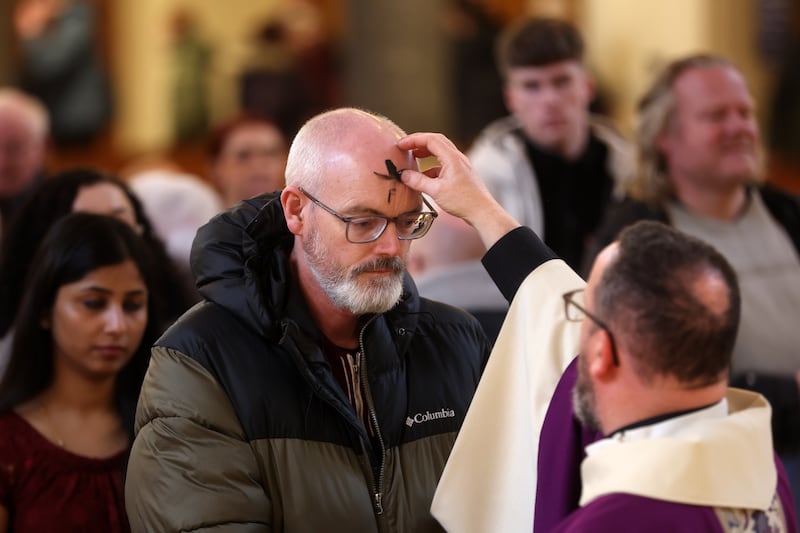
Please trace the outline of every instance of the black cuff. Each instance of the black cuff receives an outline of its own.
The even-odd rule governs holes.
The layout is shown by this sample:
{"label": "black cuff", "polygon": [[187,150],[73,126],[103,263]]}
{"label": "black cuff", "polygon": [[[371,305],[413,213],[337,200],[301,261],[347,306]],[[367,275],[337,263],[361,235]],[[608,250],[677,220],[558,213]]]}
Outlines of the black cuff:
{"label": "black cuff", "polygon": [[525,226],[521,226],[507,233],[488,250],[482,259],[484,267],[506,299],[511,302],[518,289],[528,275],[546,261],[559,258],[556,254],[545,245],[533,230]]}

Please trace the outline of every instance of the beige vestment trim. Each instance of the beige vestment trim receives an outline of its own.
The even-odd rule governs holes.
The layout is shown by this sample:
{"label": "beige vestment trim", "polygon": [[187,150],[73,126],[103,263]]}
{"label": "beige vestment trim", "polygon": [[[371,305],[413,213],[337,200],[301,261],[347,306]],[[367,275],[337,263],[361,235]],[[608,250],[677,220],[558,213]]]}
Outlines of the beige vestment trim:
{"label": "beige vestment trim", "polygon": [[718,507],[767,510],[772,502],[777,484],[777,475],[772,448],[770,421],[771,409],[766,400],[756,393],[730,388],[727,393],[728,415],[721,418],[698,417],[685,424],[675,424],[680,418],[660,423],[672,423],[670,434],[628,439],[624,433],[587,446],[588,455],[581,467],[583,489],[580,505],[584,506],[600,496],[613,493],[626,493],[671,502]]}
{"label": "beige vestment trim", "polygon": [[585,286],[585,282],[561,260],[550,260],[541,265],[528,276],[516,294],[486,367],[435,494],[431,511],[447,531],[455,532],[532,532],[539,435],[549,402],[562,373],[578,352],[580,323],[566,321],[562,293]]}

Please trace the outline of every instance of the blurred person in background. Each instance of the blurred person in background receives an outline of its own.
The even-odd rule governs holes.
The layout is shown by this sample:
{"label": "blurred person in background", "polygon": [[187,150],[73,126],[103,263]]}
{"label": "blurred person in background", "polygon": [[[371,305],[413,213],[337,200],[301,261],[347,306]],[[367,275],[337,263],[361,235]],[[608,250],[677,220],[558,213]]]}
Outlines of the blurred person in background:
{"label": "blurred person in background", "polygon": [[577,29],[566,21],[546,18],[531,18],[518,21],[504,30],[498,44],[498,65],[504,80],[505,103],[512,115],[489,124],[479,136],[467,154],[495,198],[521,223],[532,228],[548,246],[574,268],[580,267],[586,245],[601,219],[606,204],[633,173],[633,148],[604,120],[589,113],[589,105],[594,93],[594,83],[584,64],[584,42]]}
{"label": "blurred person in background", "polygon": [[242,200],[264,193],[282,189],[285,183],[285,171],[288,154],[288,145],[286,137],[276,123],[256,115],[242,114],[218,125],[213,131],[208,142],[208,150],[211,161],[211,180],[221,193],[224,207],[230,207]]}
{"label": "blurred person in background", "polygon": [[13,326],[23,295],[23,282],[32,265],[33,255],[45,235],[56,222],[71,212],[78,211],[112,216],[128,224],[138,232],[149,246],[159,266],[160,274],[155,283],[160,295],[159,302],[164,308],[159,310],[159,315],[164,321],[160,326],[162,331],[194,302],[190,294],[186,294],[185,284],[175,264],[169,259],[162,241],[156,236],[139,200],[123,182],[92,169],[73,169],[56,175],[44,181],[21,208],[9,225],[0,249],[0,357],[0,376],[7,360],[9,349],[13,336]]}
{"label": "blurred person in background", "polygon": [[170,106],[172,117],[173,140],[177,143],[184,143],[204,138],[208,135],[210,110],[209,99],[209,69],[212,58],[212,48],[204,37],[198,23],[190,10],[180,6],[170,18],[172,80]]}
{"label": "blurred person in background", "polygon": [[449,85],[455,133],[453,140],[458,144],[467,146],[472,143],[480,131],[490,122],[504,115],[506,111],[503,100],[503,85],[496,64],[494,54],[495,43],[501,29],[501,24],[488,12],[486,0],[447,0],[442,18],[442,27],[448,39],[448,50],[452,57],[450,68]]}
{"label": "blurred person in background", "polygon": [[19,0],[14,11],[14,26],[21,45],[21,66],[22,87],[42,101],[50,114],[52,138],[56,146],[67,145],[80,145],[95,140],[107,125],[112,113],[111,93],[108,79],[97,50],[95,8],[89,0]]}
{"label": "blurred person in background", "polygon": [[152,222],[154,231],[165,244],[167,253],[181,272],[182,277],[186,283],[187,292],[194,295],[196,300],[200,301],[200,296],[195,287],[190,268],[190,254],[192,243],[198,229],[223,209],[222,201],[216,190],[204,181],[192,175],[164,168],[144,171],[130,175],[127,180],[128,185],[141,202],[148,219]]}
{"label": "blurred person in background", "polygon": [[658,220],[711,244],[722,253],[735,269],[741,286],[742,316],[732,361],[732,384],[762,393],[771,403],[774,446],[785,463],[796,497],[800,491],[800,333],[796,318],[800,310],[800,200],[764,182],[763,155],[753,98],[740,71],[728,59],[719,56],[699,54],[672,61],[660,73],[640,102],[637,133],[639,172],[626,189],[626,199],[609,206],[604,223],[596,233],[598,250],[612,241],[623,228],[640,219]]}
{"label": "blurred person in background", "polygon": [[41,103],[34,98],[18,90],[6,87],[0,87],[0,223],[7,224],[9,219],[41,179],[44,171],[49,125],[48,113]]}
{"label": "blurred person in background", "polygon": [[447,213],[440,213],[436,221],[424,238],[414,243],[409,252],[408,271],[413,277],[420,295],[430,299],[443,302],[466,310],[478,319],[492,344],[499,333],[508,307],[508,303],[487,272],[480,261],[486,250],[477,232],[466,222]]}
{"label": "blurred person in background", "polygon": [[304,122],[316,114],[341,104],[341,95],[336,44],[332,37],[331,22],[326,16],[321,3],[315,0],[284,0],[277,3],[270,16],[259,25],[250,43],[251,48],[239,79],[240,108],[248,111],[270,117],[290,139]]}
{"label": "blurred person in background", "polygon": [[0,386],[0,531],[39,532],[64,531],[98,531],[121,533],[129,531],[123,496],[124,468],[132,439],[133,417],[138,395],[149,360],[149,348],[159,333],[156,279],[160,274],[147,245],[128,224],[107,216],[79,213],[59,219],[41,243],[25,281],[15,327],[16,332],[8,371]]}

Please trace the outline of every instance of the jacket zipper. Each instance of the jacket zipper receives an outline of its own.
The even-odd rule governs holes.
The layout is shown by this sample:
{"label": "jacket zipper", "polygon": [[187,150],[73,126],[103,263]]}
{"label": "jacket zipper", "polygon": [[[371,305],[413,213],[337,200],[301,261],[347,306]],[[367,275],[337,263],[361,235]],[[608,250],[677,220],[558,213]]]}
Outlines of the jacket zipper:
{"label": "jacket zipper", "polygon": [[358,359],[358,365],[361,385],[365,398],[367,404],[369,417],[375,431],[378,442],[380,446],[380,461],[377,480],[373,480],[373,502],[377,515],[383,514],[382,496],[383,480],[384,474],[386,453],[385,446],[380,430],[367,376],[366,356],[364,344],[364,333],[367,327],[376,319],[378,315],[374,315],[362,328],[359,337],[360,355]]}

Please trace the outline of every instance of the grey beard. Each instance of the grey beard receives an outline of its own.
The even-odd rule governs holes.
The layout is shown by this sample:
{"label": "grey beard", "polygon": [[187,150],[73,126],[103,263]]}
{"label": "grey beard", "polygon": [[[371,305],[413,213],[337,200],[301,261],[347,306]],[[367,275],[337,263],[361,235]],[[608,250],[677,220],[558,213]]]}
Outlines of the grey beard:
{"label": "grey beard", "polygon": [[[315,265],[311,264],[311,270],[323,290],[334,305],[348,310],[355,315],[359,315],[371,313],[382,313],[391,309],[397,304],[402,294],[402,283],[404,268],[404,262],[398,258],[388,258],[375,260],[359,265],[349,272],[340,272],[333,276],[329,277],[318,271]],[[394,273],[381,279],[370,280],[368,286],[362,287],[357,278],[363,271],[392,269]]]}
{"label": "grey beard", "polygon": [[[372,313],[382,313],[394,307],[398,302],[402,294],[402,282],[405,269],[405,262],[397,257],[375,259],[355,266],[349,270],[332,264],[324,259],[325,251],[322,247],[316,232],[312,232],[303,244],[308,264],[313,275],[327,296],[336,307],[346,309],[356,315]],[[391,270],[393,274],[369,281],[368,287],[361,287],[358,281],[358,275],[371,270]]]}

